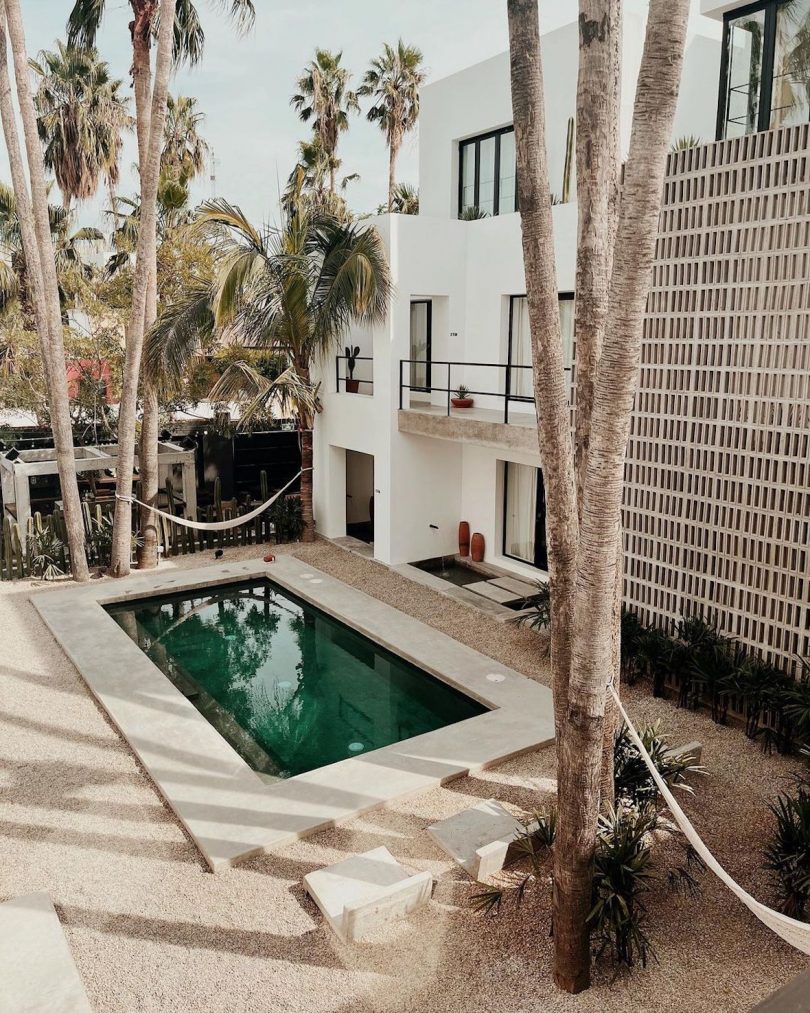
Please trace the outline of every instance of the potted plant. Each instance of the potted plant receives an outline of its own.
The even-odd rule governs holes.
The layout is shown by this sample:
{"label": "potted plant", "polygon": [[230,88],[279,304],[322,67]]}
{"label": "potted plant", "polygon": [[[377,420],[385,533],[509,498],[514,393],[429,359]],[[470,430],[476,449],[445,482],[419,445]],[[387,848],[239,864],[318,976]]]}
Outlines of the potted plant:
{"label": "potted plant", "polygon": [[451,403],[453,407],[463,409],[472,407],[473,403],[473,398],[468,395],[468,388],[461,383],[455,391],[455,396],[451,398]]}
{"label": "potted plant", "polygon": [[357,357],[360,352],[359,346],[345,346],[345,353],[347,364],[347,371],[348,375],[345,381],[345,388],[347,392],[355,393],[359,393],[359,380],[354,379],[353,375]]}

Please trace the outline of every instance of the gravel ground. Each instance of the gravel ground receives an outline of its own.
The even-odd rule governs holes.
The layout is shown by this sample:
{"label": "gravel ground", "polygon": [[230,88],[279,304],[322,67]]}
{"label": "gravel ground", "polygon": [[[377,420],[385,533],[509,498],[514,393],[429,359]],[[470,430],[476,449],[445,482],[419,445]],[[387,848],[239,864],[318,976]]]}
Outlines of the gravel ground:
{"label": "gravel ground", "polygon": [[[260,1011],[314,1013],[590,1011],[594,1013],[743,1011],[807,967],[809,962],[769,933],[709,874],[698,899],[670,893],[663,884],[649,900],[649,927],[660,963],[615,979],[610,966],[597,968],[594,988],[577,998],[556,994],[550,980],[549,890],[538,886],[519,909],[508,903],[497,917],[475,915],[466,903],[476,889],[436,849],[423,828],[488,796],[525,809],[542,805],[554,791],[554,751],[546,749],[405,800],[220,874],[207,873],[192,845],[29,604],[30,582],[0,586],[0,898],[47,889],[55,903],[95,1011]],[[625,693],[634,718],[644,723],[660,717],[676,744],[697,738],[704,743],[704,762],[711,772],[685,806],[714,852],[735,877],[763,901],[772,897],[759,863],[769,823],[765,802],[790,774],[791,762],[763,756],[739,731],[714,726],[705,716],[684,712],[637,689]],[[414,870],[430,869],[437,881],[430,907],[363,943],[345,947],[326,928],[300,883],[306,871],[382,844]],[[548,679],[537,634],[503,625],[325,541],[288,551],[534,678]],[[205,561],[200,555],[171,560],[164,566],[195,567]],[[251,558],[257,549],[227,550],[226,559]],[[661,863],[676,858],[670,845],[661,845]]]}

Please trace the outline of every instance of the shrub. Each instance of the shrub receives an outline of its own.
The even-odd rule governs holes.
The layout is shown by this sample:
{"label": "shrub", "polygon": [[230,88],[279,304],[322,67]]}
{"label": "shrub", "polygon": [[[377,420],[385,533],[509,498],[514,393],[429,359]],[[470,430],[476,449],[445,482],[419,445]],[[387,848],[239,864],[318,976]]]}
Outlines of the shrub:
{"label": "shrub", "polygon": [[550,626],[551,618],[551,609],[550,586],[548,582],[536,581],[536,592],[524,600],[523,606],[527,611],[509,620],[517,625],[526,626],[532,629],[542,629]]}
{"label": "shrub", "polygon": [[64,574],[59,562],[64,550],[63,541],[48,528],[35,529],[28,533],[28,552],[30,560],[30,575],[47,581]]}
{"label": "shrub", "polygon": [[299,541],[304,528],[301,501],[297,495],[281,496],[269,509],[268,515],[270,521],[274,527],[276,543]]}
{"label": "shrub", "polygon": [[609,808],[599,818],[594,868],[593,894],[594,902],[589,918],[599,955],[609,951],[614,964],[624,964],[631,967],[639,961],[643,968],[655,954],[645,928],[646,912],[642,898],[654,877],[650,868],[652,857],[649,843],[651,831],[656,827],[656,814],[647,808],[639,809],[620,803],[616,809]]}
{"label": "shrub", "polygon": [[765,853],[765,866],[772,874],[777,893],[779,910],[788,916],[802,920],[810,920],[810,779],[799,778],[794,794],[783,792],[769,806],[776,822],[771,842]]}
{"label": "shrub", "polygon": [[[659,791],[639,751],[630,737],[626,724],[622,724],[614,739],[614,789],[617,803],[621,800],[640,809],[648,805],[658,806]],[[685,780],[688,773],[703,772],[703,768],[695,764],[695,757],[687,753],[671,753],[667,737],[661,732],[660,721],[639,731],[639,735],[657,770],[669,787],[676,786],[690,793],[694,790]]]}

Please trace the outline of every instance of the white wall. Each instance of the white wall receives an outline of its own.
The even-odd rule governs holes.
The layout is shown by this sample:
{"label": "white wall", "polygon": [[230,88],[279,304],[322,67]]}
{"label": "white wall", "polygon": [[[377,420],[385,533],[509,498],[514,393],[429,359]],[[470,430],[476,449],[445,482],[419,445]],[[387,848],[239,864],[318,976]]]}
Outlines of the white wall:
{"label": "white wall", "polygon": [[[360,344],[363,356],[373,351],[374,396],[335,393],[334,360],[324,363],[322,374],[324,413],[317,419],[315,434],[315,507],[318,529],[330,537],[345,534],[346,450],[374,455],[375,557],[391,564],[455,552],[458,521],[465,519],[486,537],[486,559],[528,575],[534,570],[501,556],[502,495],[499,460],[538,465],[536,457],[398,432],[400,360],[409,358],[410,300],[425,297],[433,301],[433,385],[446,386],[446,369],[436,361],[506,363],[509,296],[525,293],[519,214],[512,213],[469,223],[457,220],[458,140],[512,123],[508,54],[502,54],[423,89],[420,123],[420,215],[372,218],[383,235],[389,257],[394,288],[388,321],[372,329],[356,330],[342,342]],[[698,16],[698,0],[694,0],[684,78],[673,134],[713,138],[719,68],[719,25]],[[577,25],[569,24],[542,39],[548,127],[547,138],[553,190],[560,191],[568,117],[573,113],[576,85]],[[644,0],[627,0],[624,10],[621,144],[626,153],[646,20]],[[577,208],[572,204],[554,206],[555,252],[559,292],[574,291]],[[466,367],[454,369],[450,382],[477,389],[503,391],[504,370]],[[504,410],[501,398],[476,397],[477,406]],[[436,391],[431,398],[437,406],[446,403],[446,393]]]}

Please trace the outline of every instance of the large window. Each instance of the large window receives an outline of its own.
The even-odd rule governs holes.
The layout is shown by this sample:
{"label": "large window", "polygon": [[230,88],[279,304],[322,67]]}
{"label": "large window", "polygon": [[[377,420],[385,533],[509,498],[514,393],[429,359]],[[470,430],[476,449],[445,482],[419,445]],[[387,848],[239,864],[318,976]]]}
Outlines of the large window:
{"label": "large window", "polygon": [[460,142],[459,147],[459,218],[465,213],[490,216],[517,211],[516,164],[514,133],[512,126]]}
{"label": "large window", "polygon": [[[531,367],[531,342],[527,299],[525,295],[510,297],[508,349],[507,394],[512,397],[533,397],[533,380]],[[573,355],[574,323],[574,293],[559,293],[559,304],[564,361],[566,368],[570,368]]]}
{"label": "large window", "polygon": [[810,0],[767,0],[725,14],[718,116],[718,138],[728,138],[762,130],[806,122],[810,117]]}
{"label": "large window", "polygon": [[542,471],[534,467],[504,461],[504,504],[503,555],[528,563],[540,569],[547,570],[548,566],[546,534],[546,521],[545,498]]}

